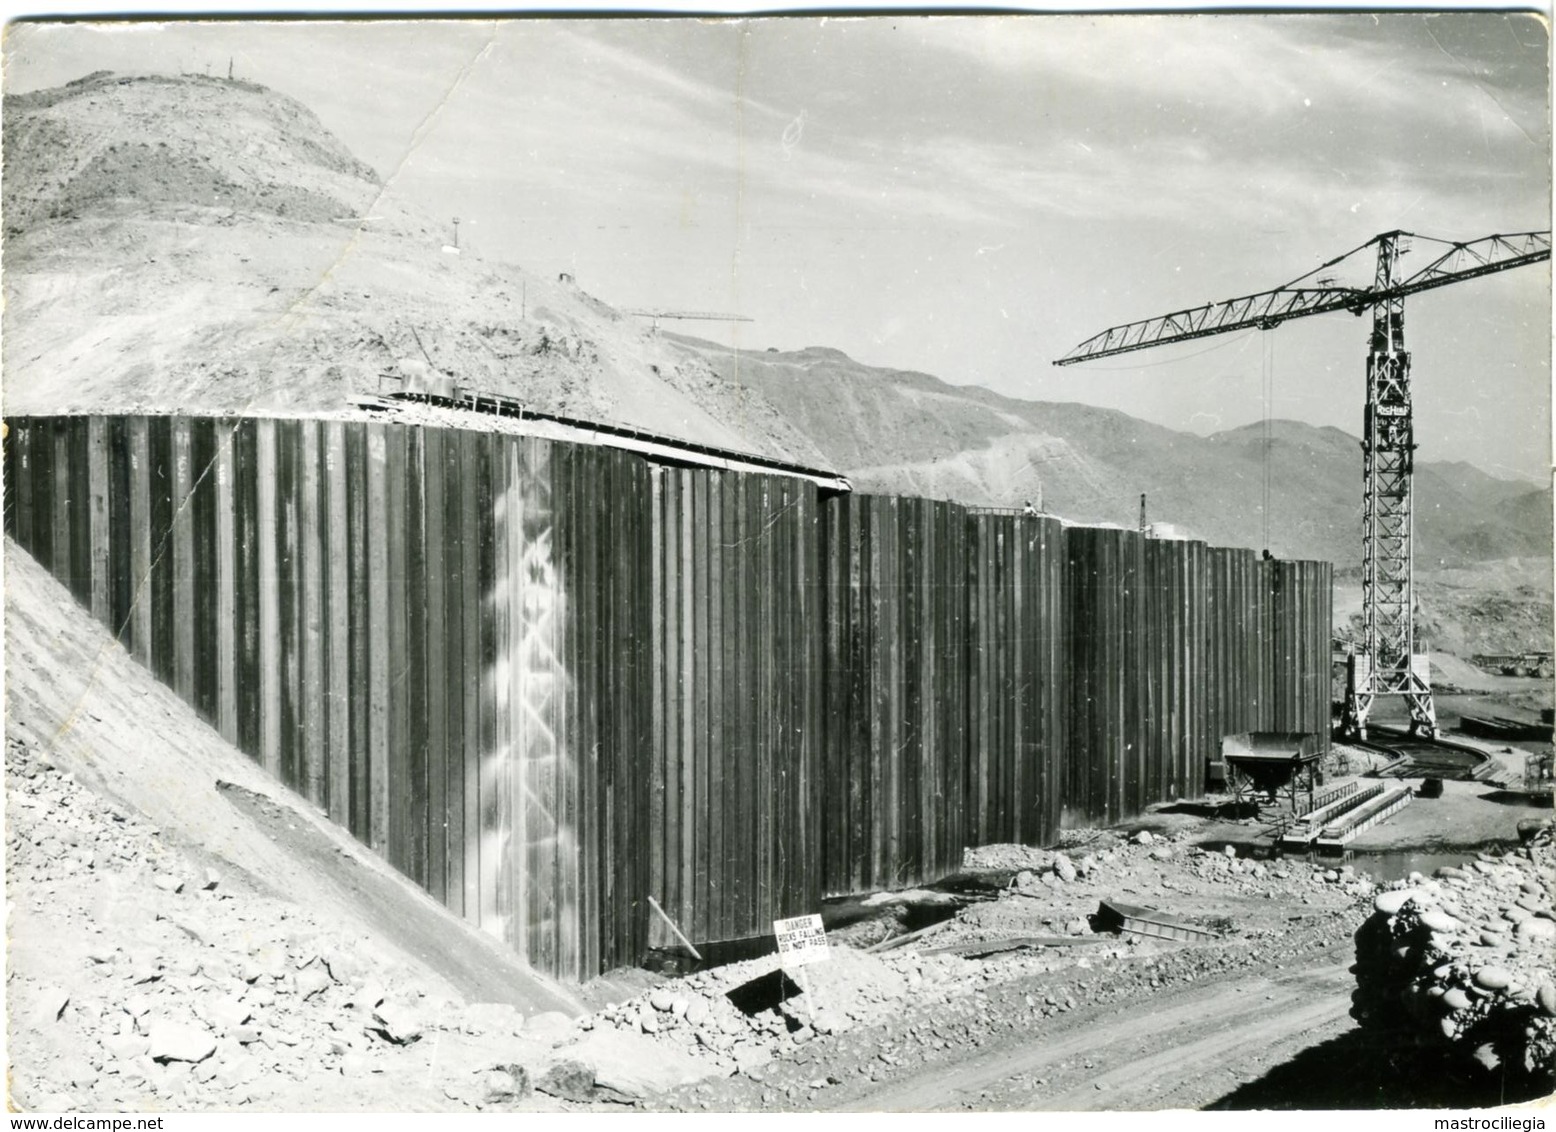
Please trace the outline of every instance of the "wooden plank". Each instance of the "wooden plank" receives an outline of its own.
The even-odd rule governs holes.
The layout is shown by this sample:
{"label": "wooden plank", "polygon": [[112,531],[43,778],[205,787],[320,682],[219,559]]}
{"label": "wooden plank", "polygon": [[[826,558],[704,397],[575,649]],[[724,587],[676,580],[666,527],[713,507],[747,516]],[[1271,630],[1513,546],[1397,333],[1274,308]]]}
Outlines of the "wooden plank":
{"label": "wooden plank", "polygon": [[479,628],[477,661],[479,676],[475,681],[478,791],[476,816],[479,830],[477,887],[480,925],[489,931],[499,931],[498,884],[502,847],[501,811],[499,806],[501,754],[496,741],[496,674],[497,652],[496,619],[491,596],[496,592],[497,498],[501,483],[498,461],[498,435],[474,433],[478,441],[470,455],[475,463],[473,480],[479,552],[476,576],[475,607]]}
{"label": "wooden plank", "polygon": [[594,687],[579,687],[584,665],[591,656],[590,639],[596,625],[591,604],[595,579],[588,560],[594,544],[587,524],[591,514],[587,480],[582,465],[583,453],[573,447],[560,450],[554,488],[559,504],[559,522],[563,528],[561,573],[563,590],[571,596],[563,625],[562,668],[569,678],[561,716],[561,741],[553,806],[559,835],[557,849],[557,914],[554,927],[555,964],[558,971],[571,971],[575,965],[578,934],[580,868],[583,838],[588,834],[580,820],[579,778],[583,761],[591,757],[589,715]]}
{"label": "wooden plank", "polygon": [[[124,540],[128,547],[126,566],[119,587],[124,603],[119,637],[137,661],[150,666],[150,620],[149,587],[151,543],[149,488],[149,456],[145,417],[129,418],[122,436],[124,477],[122,489],[114,493],[121,502]],[[41,444],[34,443],[34,457],[41,455]]]}
{"label": "wooden plank", "polygon": [[684,699],[686,694],[684,636],[680,598],[685,569],[681,555],[682,509],[681,473],[672,468],[656,469],[656,481],[659,497],[657,512],[662,535],[658,564],[663,647],[662,724],[663,815],[665,826],[663,844],[663,886],[657,899],[677,916],[683,913],[685,879],[680,856],[685,833],[682,814]]}
{"label": "wooden plank", "polygon": [[237,523],[235,485],[237,470],[235,447],[236,429],[219,423],[215,427],[216,451],[214,472],[215,504],[215,534],[217,554],[216,595],[217,702],[215,724],[219,733],[230,743],[239,744],[238,705],[240,694],[238,660],[239,628],[239,607],[237,597],[237,582],[240,554],[237,545]]}
{"label": "wooden plank", "polygon": [[481,565],[483,534],[479,479],[482,474],[482,434],[462,429],[458,434],[459,480],[458,504],[464,552],[458,595],[463,629],[461,644],[461,665],[464,675],[457,700],[462,718],[461,796],[461,837],[457,844],[462,860],[464,918],[473,923],[481,922],[480,772],[481,748],[480,716],[481,650]]}
{"label": "wooden plank", "polygon": [[170,422],[171,448],[170,458],[172,519],[171,566],[172,688],[187,703],[194,703],[195,660],[194,655],[194,595],[196,586],[194,537],[191,499],[194,471],[190,420],[186,417],[176,417]]}
{"label": "wooden plank", "polygon": [[513,863],[517,854],[513,838],[513,785],[515,754],[513,728],[515,682],[514,643],[517,610],[513,585],[518,559],[513,552],[518,539],[517,439],[498,433],[492,441],[492,479],[494,539],[493,585],[490,598],[494,652],[491,680],[493,721],[492,758],[494,765],[491,802],[495,815],[495,857],[494,933],[510,941],[513,922]]}
{"label": "wooden plank", "polygon": [[[89,511],[89,530],[88,534],[90,590],[89,607],[94,618],[106,626],[113,627],[110,597],[109,548],[109,515],[108,506],[109,484],[107,419],[95,414],[87,420],[87,470],[86,489]],[[12,475],[14,468],[8,462],[7,473]],[[9,456],[13,446],[9,444],[5,447]]]}
{"label": "wooden plank", "polygon": [[276,420],[276,449],[277,553],[277,595],[279,620],[280,746],[280,777],[288,785],[302,794],[302,691],[301,558],[299,532],[299,476],[301,420]]}
{"label": "wooden plank", "polygon": [[[419,629],[424,636],[427,673],[426,698],[427,755],[426,759],[428,840],[427,845],[426,886],[435,899],[446,903],[448,891],[447,816],[448,763],[450,747],[448,709],[449,677],[447,673],[449,629],[447,621],[446,573],[450,546],[446,531],[445,450],[446,429],[422,429],[425,563],[425,606]],[[523,922],[509,939],[522,954],[524,950]],[[515,676],[521,674],[522,658],[515,658]]]}
{"label": "wooden plank", "polygon": [[246,418],[235,425],[232,433],[233,479],[232,483],[234,532],[232,541],[236,627],[234,635],[234,693],[238,747],[257,761],[262,751],[261,693],[262,685],[259,672],[260,539],[259,530],[258,421]]}
{"label": "wooden plank", "polygon": [[6,423],[5,442],[0,448],[5,454],[5,479],[0,484],[0,489],[5,495],[5,532],[24,550],[30,550],[33,533],[30,521],[24,539],[22,533],[22,514],[31,511],[31,496],[33,473],[31,469],[31,452],[34,424],[30,417],[13,417]]}
{"label": "wooden plank", "polygon": [[280,624],[277,510],[277,421],[263,418],[257,421],[255,474],[258,494],[257,538],[258,542],[258,655],[260,743],[259,760],[266,770],[279,779],[281,775],[281,685]]}
{"label": "wooden plank", "polygon": [[79,587],[74,573],[72,527],[72,514],[77,505],[74,500],[77,486],[72,475],[71,458],[71,435],[74,427],[71,418],[54,419],[51,435],[53,450],[51,464],[53,480],[51,516],[52,526],[51,549],[51,568],[54,575],[75,597],[80,598]]}
{"label": "wooden plank", "polygon": [[681,679],[679,713],[681,732],[679,748],[680,794],[680,874],[682,890],[678,919],[683,931],[694,933],[692,939],[708,939],[703,929],[705,871],[699,872],[700,815],[705,796],[700,793],[701,755],[706,716],[705,687],[700,675],[704,656],[698,651],[702,592],[697,583],[702,574],[702,543],[696,536],[698,514],[695,510],[698,486],[704,473],[683,469],[676,472],[678,528],[681,546],[678,554]]}
{"label": "wooden plank", "polygon": [[383,818],[382,838],[386,859],[403,874],[415,879],[411,809],[416,802],[411,782],[410,667],[407,651],[408,621],[406,576],[408,508],[407,492],[409,428],[392,424],[384,429],[382,554],[383,572],[374,576],[380,580],[384,596],[383,646],[386,658],[385,679]]}
{"label": "wooden plank", "polygon": [[325,662],[327,644],[324,599],[323,539],[320,498],[322,478],[321,423],[313,420],[298,421],[301,442],[299,456],[298,548],[301,568],[301,698],[302,730],[301,769],[303,793],[314,805],[324,807],[326,803],[326,755],[327,725],[325,703],[328,675]]}
{"label": "wooden plank", "polygon": [[54,433],[58,423],[56,418],[35,418],[32,423],[31,450],[31,489],[30,496],[32,537],[28,552],[43,568],[54,575],[55,569],[53,550],[55,531],[53,498],[55,494],[55,452]]}
{"label": "wooden plank", "polygon": [[369,593],[371,586],[368,537],[368,425],[353,422],[345,426],[348,575],[348,612],[350,647],[349,704],[350,731],[349,762],[349,800],[350,828],[357,839],[366,841],[370,834],[370,688],[371,682]]}
{"label": "wooden plank", "polygon": [[689,473],[692,489],[692,520],[688,528],[693,560],[692,600],[694,604],[692,657],[695,664],[693,718],[694,788],[690,827],[693,844],[692,940],[705,941],[713,939],[717,920],[711,915],[709,844],[710,811],[710,749],[712,745],[712,655],[709,648],[717,645],[717,635],[710,637],[710,574],[712,559],[710,513],[710,488],[713,474],[702,470]]}
{"label": "wooden plank", "polygon": [[322,614],[325,633],[327,756],[325,787],[327,811],[332,820],[349,828],[351,785],[351,664],[350,559],[347,482],[348,468],[345,426],[340,420],[325,421],[322,440],[323,484],[324,493],[321,583],[325,588]]}
{"label": "wooden plank", "polygon": [[[527,941],[527,852],[524,836],[524,718],[527,671],[524,664],[525,636],[525,484],[527,461],[523,450],[531,441],[512,437],[506,444],[507,471],[504,514],[506,533],[506,568],[504,588],[507,607],[506,644],[503,656],[507,667],[506,752],[505,816],[508,839],[506,858],[506,939],[522,953]],[[429,721],[437,714],[430,709],[435,681],[429,679]],[[436,759],[435,745],[429,730],[429,759]],[[429,571],[428,609],[434,608]],[[439,671],[429,652],[429,673]],[[435,777],[435,767],[429,762],[429,785]],[[430,546],[431,507],[427,513]],[[429,484],[427,499],[437,498]]]}
{"label": "wooden plank", "polygon": [[148,482],[151,530],[150,592],[151,647],[151,669],[160,681],[170,686],[174,685],[174,647],[175,621],[173,583],[174,577],[173,529],[175,512],[174,487],[175,474],[172,438],[172,417],[151,417],[147,424],[150,474]]}
{"label": "wooden plank", "polygon": [[387,859],[389,855],[389,715],[391,651],[389,638],[390,568],[388,542],[387,426],[372,422],[366,426],[366,492],[368,685],[367,690],[367,844]]}
{"label": "wooden plank", "polygon": [[[211,418],[193,418],[190,422],[190,453],[194,473],[188,502],[193,548],[194,583],[192,588],[193,704],[202,719],[213,726],[218,723],[220,686],[219,619],[219,579],[222,545],[218,537],[216,466],[222,431],[221,422]],[[102,527],[108,526],[105,505]]]}
{"label": "wooden plank", "polygon": [[[651,771],[647,791],[648,825],[646,842],[649,859],[649,892],[666,907],[676,907],[669,896],[666,863],[668,826],[666,800],[670,748],[667,742],[667,661],[671,654],[666,617],[666,531],[665,468],[656,467],[651,470],[651,588],[649,612],[652,656],[650,672],[652,724]],[[650,935],[657,940],[661,933],[654,928]]]}
{"label": "wooden plank", "polygon": [[[554,970],[555,951],[551,925],[555,915],[555,827],[549,804],[558,753],[557,716],[561,705],[557,663],[558,632],[558,540],[552,503],[551,442],[529,439],[521,442],[523,543],[522,584],[522,639],[519,658],[523,670],[519,744],[522,805],[518,812],[518,839],[525,855],[517,897],[520,936],[530,962],[543,970]],[[449,722],[452,729],[455,703],[449,700]]]}
{"label": "wooden plank", "polygon": [[428,720],[429,682],[442,679],[442,673],[430,674],[426,663],[428,629],[425,470],[425,428],[405,429],[405,460],[403,562],[404,609],[399,628],[404,637],[405,671],[403,682],[405,708],[406,781],[402,788],[407,797],[406,827],[408,875],[424,888],[430,887],[428,852],[431,824],[429,805]]}

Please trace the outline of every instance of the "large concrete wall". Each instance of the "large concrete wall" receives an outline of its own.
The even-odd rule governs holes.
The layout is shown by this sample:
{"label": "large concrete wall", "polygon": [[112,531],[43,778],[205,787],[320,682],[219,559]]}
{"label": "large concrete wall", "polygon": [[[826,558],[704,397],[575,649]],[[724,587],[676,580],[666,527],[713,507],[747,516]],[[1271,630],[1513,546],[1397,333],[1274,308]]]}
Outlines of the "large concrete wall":
{"label": "large concrete wall", "polygon": [[931,880],[959,869],[963,847],[998,840],[1050,841],[1062,826],[1118,821],[1157,801],[1196,796],[1221,734],[1254,729],[1329,732],[1329,564],[1260,562],[1250,553],[894,497],[823,496],[798,478],[655,466],[627,452],[484,431],[294,418],[67,417],[12,419],[5,449],[5,530],[225,736],[455,911],[508,942],[540,970],[576,979],[640,958],[648,944],[651,894],[699,941],[761,935],[775,918],[815,909],[823,895]]}

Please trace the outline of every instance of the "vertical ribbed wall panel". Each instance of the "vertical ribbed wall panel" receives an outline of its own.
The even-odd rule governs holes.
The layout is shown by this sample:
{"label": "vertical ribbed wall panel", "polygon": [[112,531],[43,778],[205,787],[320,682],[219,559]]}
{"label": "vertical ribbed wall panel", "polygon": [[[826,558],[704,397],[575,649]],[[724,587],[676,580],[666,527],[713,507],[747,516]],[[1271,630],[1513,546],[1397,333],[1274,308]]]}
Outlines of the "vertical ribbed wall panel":
{"label": "vertical ribbed wall panel", "polygon": [[618,805],[642,795],[650,833],[639,853],[649,890],[688,936],[698,941],[730,940],[768,933],[773,920],[817,908],[821,891],[820,851],[824,816],[821,795],[821,726],[818,509],[815,486],[792,478],[668,468],[655,470],[644,513],[652,516],[650,544],[634,563],[621,562],[620,573],[648,581],[648,629],[651,754],[640,762],[645,781],[640,795],[618,793]]}
{"label": "vertical ribbed wall panel", "polygon": [[960,865],[965,838],[964,798],[966,661],[964,560],[967,529],[965,509],[953,504],[912,498],[851,495],[829,499],[822,505],[823,751],[822,852],[825,891],[830,894],[915,883],[953,873]]}
{"label": "vertical ribbed wall panel", "polygon": [[992,841],[1052,842],[1061,826],[1114,822],[1154,802],[1200,793],[1205,760],[1226,732],[1277,729],[1316,732],[1328,748],[1331,567],[1010,515],[970,514],[954,504],[894,497],[818,497],[814,485],[795,478],[661,467],[623,451],[470,430],[278,418],[13,418],[5,448],[5,531],[219,731],[455,911],[508,941],[540,970],[576,979],[640,958],[650,939],[646,897],[653,894],[692,936],[711,941],[763,933],[774,917],[816,909],[822,895],[933,880],[957,870],[964,846]]}
{"label": "vertical ribbed wall panel", "polygon": [[1066,672],[1065,531],[1056,520],[982,513],[969,516],[966,576],[968,619],[967,801],[969,845],[1005,841],[1033,844],[1049,843],[1059,831],[1068,708],[1065,695]]}

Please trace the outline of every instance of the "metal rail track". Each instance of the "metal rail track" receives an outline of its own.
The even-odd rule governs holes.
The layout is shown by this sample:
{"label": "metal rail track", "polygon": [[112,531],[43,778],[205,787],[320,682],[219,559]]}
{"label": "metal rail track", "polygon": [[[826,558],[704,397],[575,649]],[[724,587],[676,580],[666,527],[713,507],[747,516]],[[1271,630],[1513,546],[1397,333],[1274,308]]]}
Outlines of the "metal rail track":
{"label": "metal rail track", "polygon": [[1399,778],[1412,777],[1435,777],[1458,780],[1479,779],[1494,771],[1496,765],[1485,755],[1465,747],[1449,745],[1417,737],[1384,733],[1355,744],[1363,749],[1391,757],[1396,761],[1378,772],[1379,777]]}

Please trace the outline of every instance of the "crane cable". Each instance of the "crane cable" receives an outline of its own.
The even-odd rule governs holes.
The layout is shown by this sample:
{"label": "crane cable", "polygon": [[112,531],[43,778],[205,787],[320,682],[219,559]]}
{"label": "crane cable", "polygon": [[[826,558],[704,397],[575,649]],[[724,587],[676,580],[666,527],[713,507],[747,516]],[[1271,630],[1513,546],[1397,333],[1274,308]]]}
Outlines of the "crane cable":
{"label": "crane cable", "polygon": [[1263,335],[1262,393],[1263,399],[1263,496],[1262,500],[1263,546],[1267,553],[1270,548],[1270,518],[1272,487],[1272,459],[1273,429],[1272,414],[1275,359],[1274,354],[1274,334],[1267,330]]}

